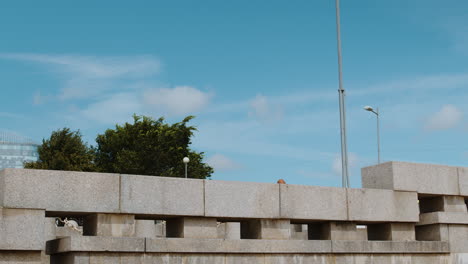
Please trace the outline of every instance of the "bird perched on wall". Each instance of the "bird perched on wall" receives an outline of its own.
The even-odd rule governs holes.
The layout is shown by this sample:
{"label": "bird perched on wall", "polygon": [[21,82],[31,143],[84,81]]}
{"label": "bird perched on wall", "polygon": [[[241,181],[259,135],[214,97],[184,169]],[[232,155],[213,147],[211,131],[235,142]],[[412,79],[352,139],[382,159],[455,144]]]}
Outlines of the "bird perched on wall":
{"label": "bird perched on wall", "polygon": [[286,184],[285,180],[281,179],[280,179],[276,182],[279,184]]}

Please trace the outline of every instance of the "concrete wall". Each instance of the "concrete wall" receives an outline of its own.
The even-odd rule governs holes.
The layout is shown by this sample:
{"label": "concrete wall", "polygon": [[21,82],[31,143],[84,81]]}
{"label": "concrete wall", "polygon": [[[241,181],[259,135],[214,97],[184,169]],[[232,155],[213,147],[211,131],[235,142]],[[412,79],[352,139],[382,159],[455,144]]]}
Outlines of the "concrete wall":
{"label": "concrete wall", "polygon": [[[15,169],[0,170],[0,263],[180,263],[403,263],[468,263],[468,212],[465,201],[468,196],[468,168],[398,162],[390,162],[362,169],[363,184],[367,189],[350,189],[282,184],[232,182],[130,175]],[[66,227],[56,227],[54,219],[58,217],[83,217],[85,226],[77,231]]]}

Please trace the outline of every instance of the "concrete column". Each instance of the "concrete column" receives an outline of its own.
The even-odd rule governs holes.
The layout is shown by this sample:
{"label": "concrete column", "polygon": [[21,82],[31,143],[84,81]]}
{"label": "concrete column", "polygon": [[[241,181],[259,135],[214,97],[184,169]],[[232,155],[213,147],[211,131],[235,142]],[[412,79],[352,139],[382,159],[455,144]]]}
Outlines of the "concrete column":
{"label": "concrete column", "polygon": [[155,236],[158,237],[166,237],[166,221],[162,221],[158,220],[160,221],[156,221],[155,228]]}
{"label": "concrete column", "polygon": [[415,224],[411,223],[383,223],[381,224],[370,224],[367,226],[368,232],[368,240],[373,240],[394,241],[416,241]]}
{"label": "concrete column", "polygon": [[448,227],[447,224],[434,224],[432,225],[417,226],[416,229],[416,240],[421,241],[448,241],[449,237]]}
{"label": "concrete column", "polygon": [[419,198],[419,202],[420,208],[421,213],[438,212],[467,212],[467,206],[465,202],[464,197],[458,196],[439,196],[435,197],[425,197]]}
{"label": "concrete column", "polygon": [[286,239],[291,239],[290,220],[278,220],[263,219],[259,220],[247,220],[241,222],[241,239],[271,239],[275,240]]}
{"label": "concrete column", "polygon": [[296,240],[308,240],[308,231],[307,227],[309,227],[305,224],[291,224],[291,239]]}
{"label": "concrete column", "polygon": [[135,231],[136,237],[140,237],[155,238],[156,236],[156,228],[155,221],[153,220],[135,220]]}
{"label": "concrete column", "polygon": [[216,218],[192,217],[182,217],[180,218],[168,219],[166,223],[166,233],[167,237],[192,238],[217,238],[217,222]]}
{"label": "concrete column", "polygon": [[83,235],[88,236],[104,236],[127,237],[131,237],[135,236],[135,219],[134,215],[118,214],[93,214],[88,216],[84,220]]}
{"label": "concrete column", "polygon": [[361,233],[356,229],[356,224],[352,222],[329,222],[325,223],[308,224],[308,234],[309,240],[349,240],[357,241],[365,239],[359,234]]}

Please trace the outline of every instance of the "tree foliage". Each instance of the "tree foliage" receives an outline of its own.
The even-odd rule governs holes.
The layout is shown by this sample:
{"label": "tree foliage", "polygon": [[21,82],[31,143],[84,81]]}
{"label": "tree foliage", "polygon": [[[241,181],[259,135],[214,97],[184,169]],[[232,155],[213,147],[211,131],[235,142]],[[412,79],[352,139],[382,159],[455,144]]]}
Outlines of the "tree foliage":
{"label": "tree foliage", "polygon": [[24,164],[24,168],[58,170],[77,171],[95,171],[96,169],[93,162],[94,158],[94,150],[82,141],[82,136],[80,131],[72,131],[68,128],[64,128],[56,131],[53,131],[49,139],[43,139],[42,145],[38,146],[38,152],[39,156],[37,161],[33,162],[27,162]]}
{"label": "tree foliage", "polygon": [[213,172],[213,168],[202,162],[204,156],[204,152],[196,152],[190,149],[191,137],[196,128],[187,124],[194,116],[188,116],[180,122],[170,125],[164,122],[164,118],[159,118],[157,121],[149,117],[134,115],[134,120],[133,124],[116,125],[115,129],[107,129],[104,134],[98,135],[96,140],[97,144],[95,162],[100,171],[118,173],[165,176],[174,177],[184,177],[184,165],[182,161],[183,157],[187,156],[191,159],[188,165],[190,178],[198,178],[202,179],[209,178]]}

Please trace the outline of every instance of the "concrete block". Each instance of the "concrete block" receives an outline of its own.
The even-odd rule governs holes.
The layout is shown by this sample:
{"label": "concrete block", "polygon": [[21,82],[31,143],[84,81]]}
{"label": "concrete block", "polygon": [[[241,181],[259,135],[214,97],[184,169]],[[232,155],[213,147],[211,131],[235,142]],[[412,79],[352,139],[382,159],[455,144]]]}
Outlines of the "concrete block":
{"label": "concrete block", "polygon": [[458,181],[459,185],[460,195],[467,197],[468,197],[468,168],[466,167],[459,167],[457,168],[458,174]]}
{"label": "concrete block", "polygon": [[0,251],[0,264],[42,264],[42,259],[41,252],[39,251]]}
{"label": "concrete block", "polygon": [[448,241],[449,238],[448,227],[446,224],[434,224],[432,225],[416,226],[416,240],[421,241]]}
{"label": "concrete block", "polygon": [[465,202],[464,197],[458,196],[439,196],[435,197],[419,197],[419,204],[421,213],[438,212],[460,212],[467,213],[467,206]]}
{"label": "concrete block", "polygon": [[284,184],[280,184],[281,210],[280,208],[282,218],[307,220],[347,220],[346,194],[346,190],[342,188],[322,187]]}
{"label": "concrete block", "polygon": [[226,222],[225,225],[225,234],[224,239],[240,239],[241,237],[241,226],[240,222]]}
{"label": "concrete block", "polygon": [[188,254],[183,256],[184,262],[182,263],[187,264],[224,264],[225,262],[225,257],[224,255],[214,254],[206,254],[200,255],[196,254]]}
{"label": "concrete block", "polygon": [[262,219],[258,220],[246,220],[241,222],[241,238],[246,239],[290,239],[291,236],[290,231],[290,220],[279,220]]}
{"label": "concrete block", "polygon": [[358,240],[367,239],[367,237],[362,237],[361,234],[356,227],[356,224],[351,222],[327,222],[325,223],[314,223],[308,225],[308,239],[313,240]]}
{"label": "concrete block", "polygon": [[359,254],[367,253],[408,253],[449,253],[449,242],[421,241],[407,241],[403,242],[389,241],[331,241],[332,245],[332,253],[361,253]]}
{"label": "concrete block", "polygon": [[166,221],[156,221],[156,223],[155,228],[156,232],[155,234],[156,238],[161,237],[166,237]]}
{"label": "concrete block", "polygon": [[146,252],[151,253],[199,253],[250,254],[262,254],[279,253],[283,254],[292,253],[331,253],[331,245],[330,241],[293,240],[259,240],[243,239],[239,240],[210,239],[167,238],[165,239],[146,239]]}
{"label": "concrete block", "polygon": [[117,263],[134,264],[146,264],[145,260],[145,256],[143,254],[125,253],[90,253],[89,256],[89,264],[113,264]]}
{"label": "concrete block", "polygon": [[81,237],[68,237],[47,241],[46,246],[46,253],[50,255],[69,252],[145,252],[145,238],[125,237],[108,237],[86,236]]}
{"label": "concrete block", "polygon": [[294,254],[293,254],[269,254],[265,256],[265,264],[330,264],[334,263],[334,256],[321,254],[321,255]]}
{"label": "concrete block", "polygon": [[368,240],[394,241],[416,241],[415,232],[415,224],[411,223],[382,223],[380,224],[368,224]]}
{"label": "concrete block", "polygon": [[454,225],[450,224],[449,226],[448,224],[449,236],[450,248],[451,252],[460,253],[468,253],[468,225]]}
{"label": "concrete block", "polygon": [[279,184],[257,183],[236,182],[218,181],[211,180],[205,182],[205,215],[210,217],[229,218],[280,218],[279,202]]}
{"label": "concrete block", "polygon": [[433,213],[429,213],[421,214],[419,223],[417,223],[417,225],[421,225],[442,224],[467,224],[468,226],[468,214],[466,213],[454,212],[431,212]]}
{"label": "concrete block", "polygon": [[45,226],[45,210],[27,209],[14,209],[0,208],[0,250],[44,250]]}
{"label": "concrete block", "polygon": [[145,256],[146,263],[144,264],[180,264],[184,263],[184,258],[187,254],[150,254],[146,253]]}
{"label": "concrete block", "polygon": [[141,237],[156,238],[156,225],[154,220],[135,220],[135,236],[137,237]]}
{"label": "concrete block", "polygon": [[10,208],[24,208],[45,209],[49,211],[72,212],[119,212],[119,174],[62,171],[23,169],[5,169],[2,174],[3,190],[3,206]]}
{"label": "concrete block", "polygon": [[121,175],[121,211],[125,213],[134,214],[160,215],[203,216],[204,212],[203,180],[162,177],[129,175]]}
{"label": "concrete block", "polygon": [[291,224],[291,239],[296,240],[308,240],[308,225],[306,224]]}
{"label": "concrete block", "polygon": [[225,264],[265,264],[265,256],[262,254],[258,254],[254,255],[250,254],[239,254],[235,255],[231,255],[225,259]]}
{"label": "concrete block", "polygon": [[180,218],[168,219],[166,223],[166,227],[167,237],[188,238],[217,238],[218,235],[217,230],[217,220],[214,218],[192,217],[182,217]]}
{"label": "concrete block", "polygon": [[362,169],[362,183],[364,188],[390,189],[402,191],[415,191],[421,194],[459,195],[459,179],[456,167],[428,164],[422,164],[403,162],[389,162]]}
{"label": "concrete block", "polygon": [[119,214],[93,214],[86,217],[84,222],[83,231],[83,235],[88,236],[105,236],[126,237],[130,237],[135,236],[135,215]]}
{"label": "concrete block", "polygon": [[367,189],[347,189],[348,199],[349,220],[356,221],[381,222],[419,222],[419,212],[417,194],[413,192],[403,192],[387,190]]}

